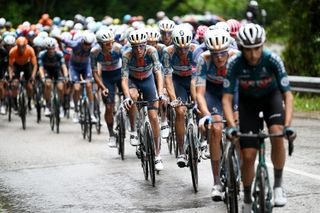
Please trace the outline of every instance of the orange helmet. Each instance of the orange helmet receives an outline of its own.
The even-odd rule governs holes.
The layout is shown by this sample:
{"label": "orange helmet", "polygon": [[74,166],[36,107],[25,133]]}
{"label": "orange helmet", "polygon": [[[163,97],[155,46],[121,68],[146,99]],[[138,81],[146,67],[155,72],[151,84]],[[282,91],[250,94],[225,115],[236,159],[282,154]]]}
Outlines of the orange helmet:
{"label": "orange helmet", "polygon": [[41,19],[44,20],[44,21],[49,19],[49,14],[45,13],[43,14],[42,15]]}
{"label": "orange helmet", "polygon": [[20,46],[24,45],[27,45],[28,41],[25,37],[21,36],[17,38],[16,43],[18,45],[22,45]]}

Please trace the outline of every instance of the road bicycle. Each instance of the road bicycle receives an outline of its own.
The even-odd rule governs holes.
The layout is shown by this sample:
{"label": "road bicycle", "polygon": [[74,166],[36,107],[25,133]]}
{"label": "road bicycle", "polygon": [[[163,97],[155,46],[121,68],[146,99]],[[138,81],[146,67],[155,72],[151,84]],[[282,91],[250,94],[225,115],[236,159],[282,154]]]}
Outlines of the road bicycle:
{"label": "road bicycle", "polygon": [[97,120],[96,124],[95,122],[95,127],[98,135],[99,134],[101,133],[101,125],[102,127],[101,120],[101,116],[100,103],[100,99],[98,91],[95,84],[94,86],[93,84],[93,95],[94,99],[93,103],[94,105],[94,110],[93,112]]}
{"label": "road bicycle", "polygon": [[115,120],[116,139],[117,150],[118,148],[118,153],[121,157],[122,160],[124,160],[125,148],[126,127],[126,123],[125,121],[126,115],[126,111],[122,103],[123,101],[123,95],[119,94],[119,100],[120,104],[117,110],[116,109]]}
{"label": "road bicycle", "polygon": [[19,83],[18,102],[18,113],[21,119],[23,131],[24,130],[26,129],[26,123],[27,105],[27,96],[25,86],[26,81],[24,76],[24,72],[22,70],[20,73]]}
{"label": "road bicycle", "polygon": [[57,83],[64,79],[60,79],[58,80],[52,80],[53,85],[51,93],[51,106],[50,123],[51,129],[52,131],[56,130],[57,135],[58,134],[60,130],[60,110],[61,102],[58,96],[57,87]]}
{"label": "road bicycle", "polygon": [[80,111],[79,122],[81,126],[81,128],[83,139],[87,139],[89,143],[92,139],[92,125],[90,112],[89,107],[89,100],[87,96],[86,89],[86,87],[87,81],[80,81],[81,89],[80,107]]}
{"label": "road bicycle", "polygon": [[37,122],[38,124],[41,120],[41,110],[43,107],[44,106],[43,101],[43,83],[39,78],[36,78],[34,86],[34,98],[35,104],[37,115]]}
{"label": "road bicycle", "polygon": [[175,127],[175,110],[169,103],[167,110],[168,108],[167,114],[168,120],[168,124],[170,128],[169,135],[169,137],[167,138],[168,150],[171,155],[173,150],[176,158],[178,157],[178,147],[176,142]]}

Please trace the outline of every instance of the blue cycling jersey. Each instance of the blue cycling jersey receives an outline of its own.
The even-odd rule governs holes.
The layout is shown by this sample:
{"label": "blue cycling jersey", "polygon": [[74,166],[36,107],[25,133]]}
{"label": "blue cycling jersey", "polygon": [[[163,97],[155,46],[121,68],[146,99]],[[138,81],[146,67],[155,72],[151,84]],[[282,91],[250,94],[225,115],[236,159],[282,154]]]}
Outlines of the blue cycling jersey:
{"label": "blue cycling jersey", "polygon": [[193,52],[197,47],[197,45],[191,43],[187,53],[187,57],[183,57],[182,59],[181,55],[177,52],[176,46],[175,48],[174,45],[172,45],[164,49],[163,56],[163,61],[164,71],[165,75],[171,75],[172,73],[177,75],[180,76],[191,76],[194,71],[195,73],[195,69],[193,69],[196,65],[196,64],[192,58]]}
{"label": "blue cycling jersey", "polygon": [[123,53],[122,62],[123,60],[122,73],[122,77],[130,77],[138,80],[142,80],[148,78],[151,74],[156,72],[161,71],[161,63],[160,63],[157,51],[154,47],[147,45],[146,44],[145,54],[143,58],[137,59],[137,58],[133,56],[133,51],[131,47],[128,51],[127,51]]}
{"label": "blue cycling jersey", "polygon": [[90,58],[91,56],[91,64],[92,70],[97,70],[97,67],[98,63],[102,65],[101,66],[102,71],[112,71],[120,69],[122,67],[121,50],[122,46],[118,43],[114,43],[111,50],[110,54],[107,54],[103,53],[101,46],[97,44],[92,48]]}
{"label": "blue cycling jersey", "polygon": [[90,52],[91,48],[88,50],[84,50],[82,47],[82,40],[70,40],[62,39],[61,41],[67,45],[68,46],[72,48],[71,58],[70,59],[70,63],[76,66],[86,66],[87,62],[88,64],[90,60]]}
{"label": "blue cycling jersey", "polygon": [[38,62],[39,67],[42,67],[47,70],[57,70],[61,69],[61,65],[65,64],[65,60],[62,52],[57,50],[53,56],[49,56],[47,52],[47,50],[44,50],[39,53]]}

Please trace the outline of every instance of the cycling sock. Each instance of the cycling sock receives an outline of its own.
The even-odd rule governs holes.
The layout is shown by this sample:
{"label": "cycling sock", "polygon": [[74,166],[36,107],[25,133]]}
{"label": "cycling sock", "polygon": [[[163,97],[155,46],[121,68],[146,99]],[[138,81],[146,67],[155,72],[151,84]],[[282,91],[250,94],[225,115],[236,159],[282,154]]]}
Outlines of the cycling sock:
{"label": "cycling sock", "polygon": [[282,185],[282,177],[283,169],[275,169],[274,167],[274,188],[279,187]]}
{"label": "cycling sock", "polygon": [[243,193],[244,191],[244,203],[252,203],[251,194],[251,185],[249,186],[244,186]]}

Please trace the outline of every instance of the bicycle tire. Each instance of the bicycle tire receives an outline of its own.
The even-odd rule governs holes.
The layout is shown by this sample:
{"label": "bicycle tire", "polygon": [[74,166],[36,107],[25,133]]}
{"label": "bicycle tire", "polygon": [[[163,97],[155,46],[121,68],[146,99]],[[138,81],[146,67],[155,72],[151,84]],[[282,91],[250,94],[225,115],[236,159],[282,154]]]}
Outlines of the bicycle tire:
{"label": "bicycle tire", "polygon": [[188,158],[190,168],[192,181],[194,192],[198,192],[198,153],[196,145],[195,137],[193,132],[193,128],[190,126],[188,127],[187,136],[189,144],[189,150],[188,154],[189,156],[189,160]]}
{"label": "bicycle tire", "polygon": [[140,152],[141,167],[142,165],[145,180],[148,180],[149,176],[149,171],[147,159],[146,152],[147,154],[147,146],[145,142],[145,136],[141,134],[139,135],[140,145],[138,148]]}
{"label": "bicycle tire", "polygon": [[27,109],[25,97],[25,93],[23,92],[22,92],[19,97],[19,102],[20,114],[19,112],[21,119],[22,123],[22,127],[24,131],[26,128],[26,113]]}
{"label": "bicycle tire", "polygon": [[148,162],[149,172],[151,181],[153,188],[155,185],[155,161],[154,144],[154,139],[150,124],[146,124],[145,129],[144,129],[146,133],[147,154],[147,158]]}
{"label": "bicycle tire", "polygon": [[60,112],[59,105],[60,105],[58,99],[57,101],[57,96],[55,99],[55,114],[54,114],[56,122],[56,133],[59,134],[60,120],[60,115],[59,117]]}
{"label": "bicycle tire", "polygon": [[91,142],[92,138],[92,125],[90,113],[89,106],[89,104],[87,104],[86,111],[85,126],[86,124],[86,135],[88,142]]}
{"label": "bicycle tire", "polygon": [[36,99],[36,106],[37,118],[37,122],[38,124],[41,120],[41,95],[42,95],[40,91],[41,91],[39,84],[38,82],[36,85],[36,95],[35,93]]}
{"label": "bicycle tire", "polygon": [[86,137],[87,132],[86,119],[85,121],[86,117],[86,102],[83,101],[85,100],[81,100],[80,109],[80,123],[83,139],[87,138]]}
{"label": "bicycle tire", "polygon": [[12,96],[8,96],[7,98],[8,102],[7,104],[8,104],[7,108],[8,114],[8,121],[11,122],[12,109],[13,105]]}
{"label": "bicycle tire", "polygon": [[266,200],[266,177],[265,168],[263,167],[261,167],[257,176],[257,184],[255,184],[256,190],[255,188],[254,199],[254,204],[255,212],[264,213],[268,212],[267,211]]}
{"label": "bicycle tire", "polygon": [[237,168],[236,159],[234,155],[235,153],[231,150],[229,148],[228,153],[228,169],[227,188],[226,192],[227,198],[227,206],[228,212],[233,213],[238,213],[239,209],[238,204],[238,190],[239,192],[237,181],[237,176],[236,172]]}
{"label": "bicycle tire", "polygon": [[122,160],[124,160],[125,146],[124,140],[125,136],[125,126],[123,112],[121,111],[119,115],[119,134],[118,132],[119,136],[119,152]]}
{"label": "bicycle tire", "polygon": [[94,96],[94,113],[97,119],[97,123],[95,125],[97,133],[98,134],[102,133],[101,132],[101,118],[100,105],[98,100],[96,96]]}
{"label": "bicycle tire", "polygon": [[54,131],[55,121],[55,113],[54,109],[55,111],[54,107],[51,107],[50,122],[50,126],[52,131]]}

